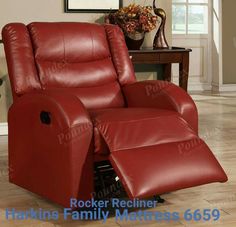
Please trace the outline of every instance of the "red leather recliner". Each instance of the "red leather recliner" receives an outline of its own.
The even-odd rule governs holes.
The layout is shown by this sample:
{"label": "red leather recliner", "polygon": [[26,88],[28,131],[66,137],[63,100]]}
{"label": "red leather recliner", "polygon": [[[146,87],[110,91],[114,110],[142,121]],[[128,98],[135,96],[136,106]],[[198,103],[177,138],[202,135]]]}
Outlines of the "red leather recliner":
{"label": "red leather recliner", "polygon": [[12,88],[14,102],[9,111],[9,177],[11,182],[47,198],[64,206],[69,206],[69,198],[89,199],[94,189],[94,163],[109,159],[130,198],[142,198],[171,191],[213,182],[227,182],[227,176],[208,147],[198,136],[198,119],[196,106],[188,94],[180,88],[171,83],[160,81],[152,81],[136,82],[134,72],[125,43],[123,34],[117,26],[82,23],[32,23],[27,26],[20,23],[14,23],[4,26],[2,34]]}

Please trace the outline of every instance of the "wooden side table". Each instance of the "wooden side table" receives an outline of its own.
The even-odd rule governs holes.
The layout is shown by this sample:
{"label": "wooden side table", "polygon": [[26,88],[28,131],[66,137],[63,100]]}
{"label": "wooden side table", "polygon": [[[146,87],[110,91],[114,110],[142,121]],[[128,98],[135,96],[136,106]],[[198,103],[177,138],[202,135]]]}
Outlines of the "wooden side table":
{"label": "wooden side table", "polygon": [[193,50],[179,47],[170,47],[172,48],[164,49],[160,49],[154,50],[150,48],[144,48],[140,50],[129,50],[130,57],[134,65],[135,64],[162,64],[164,67],[164,79],[168,81],[171,81],[171,64],[174,63],[179,63],[179,86],[185,90],[186,92],[187,90],[188,83],[189,69],[189,53]]}

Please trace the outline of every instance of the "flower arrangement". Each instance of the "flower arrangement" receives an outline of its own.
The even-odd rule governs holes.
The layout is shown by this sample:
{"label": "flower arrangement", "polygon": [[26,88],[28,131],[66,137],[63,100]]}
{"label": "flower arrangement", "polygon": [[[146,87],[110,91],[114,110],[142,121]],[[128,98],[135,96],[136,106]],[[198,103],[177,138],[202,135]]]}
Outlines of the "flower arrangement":
{"label": "flower arrangement", "polygon": [[116,12],[115,13],[111,13],[108,15],[108,19],[110,23],[119,25],[122,29],[125,34],[135,33],[139,32],[140,33],[144,33],[149,32],[154,29],[156,28],[157,20],[157,16],[153,15],[152,12],[152,7],[150,6],[142,6],[134,4],[130,4],[129,6],[121,8]]}

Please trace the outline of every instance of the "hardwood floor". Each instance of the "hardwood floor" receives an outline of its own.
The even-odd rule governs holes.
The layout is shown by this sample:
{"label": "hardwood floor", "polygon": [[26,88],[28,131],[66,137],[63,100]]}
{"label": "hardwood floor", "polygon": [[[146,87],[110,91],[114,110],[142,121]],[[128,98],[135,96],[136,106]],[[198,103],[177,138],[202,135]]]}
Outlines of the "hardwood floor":
{"label": "hardwood floor", "polygon": [[31,207],[37,209],[57,210],[62,213],[62,208],[38,196],[12,184],[8,183],[7,162],[7,137],[0,137],[0,226],[38,226],[42,227],[59,226],[138,226],[167,226],[184,227],[195,226],[236,227],[236,93],[232,93],[220,95],[213,95],[206,93],[192,95],[198,107],[200,119],[200,135],[208,144],[218,159],[228,175],[229,181],[223,184],[217,183],[176,191],[162,196],[167,202],[159,205],[154,209],[149,209],[149,211],[162,211],[179,212],[183,214],[185,210],[191,208],[192,210],[201,209],[213,209],[215,208],[220,210],[220,219],[216,221],[205,222],[201,221],[197,222],[188,222],[181,216],[180,221],[175,222],[139,221],[116,221],[114,217],[110,217],[106,223],[102,223],[102,221],[65,221],[62,216],[56,221],[23,220],[19,221],[13,220],[5,220],[5,208],[15,208],[18,210],[27,210]]}

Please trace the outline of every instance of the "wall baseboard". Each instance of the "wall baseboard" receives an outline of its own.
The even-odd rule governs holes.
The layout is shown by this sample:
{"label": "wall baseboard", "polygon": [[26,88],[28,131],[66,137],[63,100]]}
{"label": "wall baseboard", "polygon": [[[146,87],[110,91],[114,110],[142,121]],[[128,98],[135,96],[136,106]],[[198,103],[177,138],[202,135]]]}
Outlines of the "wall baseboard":
{"label": "wall baseboard", "polygon": [[[191,82],[193,83],[188,83],[188,90],[189,92],[194,91],[211,91],[212,89],[212,85],[208,83],[195,83]],[[178,85],[178,81],[175,77],[172,82],[176,84],[177,85]]]}
{"label": "wall baseboard", "polygon": [[210,91],[212,90],[212,86],[209,84],[201,83],[203,84],[188,84],[188,91]]}
{"label": "wall baseboard", "polygon": [[8,135],[8,124],[6,123],[0,123],[0,136],[7,135]]}
{"label": "wall baseboard", "polygon": [[213,82],[212,86],[212,90],[218,92],[236,92],[236,84],[221,84],[223,85],[215,84]]}

